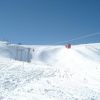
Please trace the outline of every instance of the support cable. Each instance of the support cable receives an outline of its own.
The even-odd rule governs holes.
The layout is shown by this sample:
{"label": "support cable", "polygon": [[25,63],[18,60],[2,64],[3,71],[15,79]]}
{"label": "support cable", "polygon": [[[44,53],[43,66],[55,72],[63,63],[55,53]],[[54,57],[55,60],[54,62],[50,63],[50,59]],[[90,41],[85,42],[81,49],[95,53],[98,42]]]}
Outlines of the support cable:
{"label": "support cable", "polygon": [[82,36],[68,40],[66,41],[56,42],[53,44],[61,44],[70,42],[82,39],[90,37],[97,35],[100,35],[100,32],[96,32],[98,33],[94,33]]}

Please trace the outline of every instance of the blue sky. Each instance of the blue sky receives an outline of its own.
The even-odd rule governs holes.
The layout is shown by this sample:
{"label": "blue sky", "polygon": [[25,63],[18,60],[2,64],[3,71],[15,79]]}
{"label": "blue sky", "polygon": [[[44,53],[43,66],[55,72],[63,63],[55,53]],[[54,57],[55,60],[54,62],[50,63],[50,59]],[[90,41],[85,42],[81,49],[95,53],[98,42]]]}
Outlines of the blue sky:
{"label": "blue sky", "polygon": [[[67,41],[68,40],[96,32],[100,32],[100,0],[0,0],[0,40],[7,40],[13,43],[20,43],[18,42],[25,44],[53,44],[57,42]],[[100,42],[100,35],[98,35],[93,37],[92,37],[75,41],[71,42],[74,44],[86,43],[95,42]]]}

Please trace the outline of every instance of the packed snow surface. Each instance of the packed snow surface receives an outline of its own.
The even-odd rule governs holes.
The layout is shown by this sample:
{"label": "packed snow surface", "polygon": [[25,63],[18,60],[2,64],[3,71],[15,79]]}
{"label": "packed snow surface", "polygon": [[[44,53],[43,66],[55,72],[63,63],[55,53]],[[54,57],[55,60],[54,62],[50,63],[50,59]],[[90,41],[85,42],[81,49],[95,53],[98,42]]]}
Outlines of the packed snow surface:
{"label": "packed snow surface", "polygon": [[79,45],[74,45],[69,49],[67,48],[63,45],[55,45],[51,46],[47,45],[24,45],[10,44],[6,42],[0,42],[0,100],[100,100],[100,43],[89,44]]}

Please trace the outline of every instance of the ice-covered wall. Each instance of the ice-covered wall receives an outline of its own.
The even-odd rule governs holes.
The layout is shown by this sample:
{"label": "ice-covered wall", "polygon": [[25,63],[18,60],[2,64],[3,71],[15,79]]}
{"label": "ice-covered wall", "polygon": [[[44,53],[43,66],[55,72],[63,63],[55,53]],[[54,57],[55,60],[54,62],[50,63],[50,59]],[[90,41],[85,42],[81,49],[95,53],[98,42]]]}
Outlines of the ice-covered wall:
{"label": "ice-covered wall", "polygon": [[30,62],[32,58],[31,49],[31,48],[21,46],[21,45],[14,44],[10,44],[2,42],[0,44],[0,54],[2,57],[6,57],[7,58],[16,60],[21,61],[23,61]]}

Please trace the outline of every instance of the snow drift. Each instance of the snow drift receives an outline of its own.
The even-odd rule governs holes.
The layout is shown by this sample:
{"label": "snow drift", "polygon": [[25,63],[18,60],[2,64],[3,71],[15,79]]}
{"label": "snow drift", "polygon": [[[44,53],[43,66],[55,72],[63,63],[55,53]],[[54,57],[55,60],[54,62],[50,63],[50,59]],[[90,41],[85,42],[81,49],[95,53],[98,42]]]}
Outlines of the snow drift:
{"label": "snow drift", "polygon": [[21,45],[11,44],[4,42],[0,42],[0,100],[100,100],[100,43],[91,44],[77,45],[71,47],[73,48],[68,49],[63,45],[56,45],[52,46],[44,45]]}

